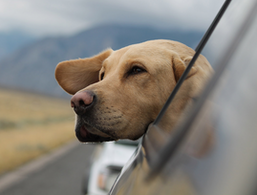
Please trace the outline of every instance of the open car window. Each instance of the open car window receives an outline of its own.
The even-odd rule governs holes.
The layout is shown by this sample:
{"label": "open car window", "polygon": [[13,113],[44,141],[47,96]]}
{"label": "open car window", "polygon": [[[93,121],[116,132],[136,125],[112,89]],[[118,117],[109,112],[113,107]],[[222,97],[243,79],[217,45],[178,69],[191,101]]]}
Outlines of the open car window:
{"label": "open car window", "polygon": [[180,140],[175,149],[170,147],[174,141],[174,134],[167,135],[159,125],[150,127],[135,155],[125,167],[113,188],[110,194],[206,194],[211,195],[222,194],[226,195],[243,194],[257,194],[255,185],[257,177],[257,155],[255,151],[257,144],[256,138],[257,134],[257,74],[257,41],[256,37],[257,27],[257,0],[232,1],[206,46],[203,53],[215,69],[216,73],[201,96],[196,99],[189,113],[177,126],[175,133],[184,130],[188,132]]}

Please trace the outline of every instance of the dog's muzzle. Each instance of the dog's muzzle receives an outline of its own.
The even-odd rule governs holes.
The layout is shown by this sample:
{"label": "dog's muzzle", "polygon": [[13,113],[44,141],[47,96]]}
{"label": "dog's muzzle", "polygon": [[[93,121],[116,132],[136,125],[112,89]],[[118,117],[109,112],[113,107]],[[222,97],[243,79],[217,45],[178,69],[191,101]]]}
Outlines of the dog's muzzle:
{"label": "dog's muzzle", "polygon": [[92,132],[93,127],[92,127],[82,119],[91,114],[93,108],[96,103],[96,98],[97,100],[95,93],[91,91],[85,90],[86,91],[81,91],[76,93],[71,99],[71,106],[74,110],[77,115],[77,121],[75,129],[76,135],[79,141],[84,142],[97,142],[110,141],[115,140],[112,138],[107,136],[107,137],[100,136],[93,133]]}

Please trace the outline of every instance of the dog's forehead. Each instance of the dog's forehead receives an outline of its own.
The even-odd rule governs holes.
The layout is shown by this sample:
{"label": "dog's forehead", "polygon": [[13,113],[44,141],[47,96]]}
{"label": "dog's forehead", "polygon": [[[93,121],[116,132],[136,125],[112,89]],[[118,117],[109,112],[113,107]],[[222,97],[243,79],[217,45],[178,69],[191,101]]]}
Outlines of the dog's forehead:
{"label": "dog's forehead", "polygon": [[142,43],[132,45],[113,51],[109,57],[103,62],[102,66],[102,70],[106,73],[125,69],[135,63],[141,63],[149,68],[154,71],[160,67],[164,67],[164,65],[169,66],[171,63],[172,56],[175,54],[183,59],[189,56],[193,55],[194,51],[190,48],[183,44],[175,41],[165,40],[155,40],[151,41],[147,41]]}
{"label": "dog's forehead", "polygon": [[112,54],[103,62],[103,66],[105,67],[110,66],[114,66],[114,64],[120,64],[126,62],[135,61],[141,59],[152,61],[153,59],[157,59],[158,57],[162,58],[169,57],[171,53],[167,46],[158,42],[151,41],[148,42],[146,42],[138,44],[131,45],[112,52]]}
{"label": "dog's forehead", "polygon": [[117,51],[117,52],[125,57],[134,57],[141,56],[152,57],[154,53],[154,56],[156,56],[161,53],[160,52],[164,53],[168,51],[168,47],[165,45],[157,41],[147,41],[149,42],[145,42],[128,46],[128,47],[123,48]]}

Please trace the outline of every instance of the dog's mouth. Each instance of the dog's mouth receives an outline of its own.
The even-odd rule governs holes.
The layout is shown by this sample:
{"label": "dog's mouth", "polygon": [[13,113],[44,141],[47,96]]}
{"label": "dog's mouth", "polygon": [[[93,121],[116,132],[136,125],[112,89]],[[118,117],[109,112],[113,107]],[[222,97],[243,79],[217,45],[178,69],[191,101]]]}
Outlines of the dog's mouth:
{"label": "dog's mouth", "polygon": [[[92,127],[89,126],[85,124],[79,124],[81,125],[77,125],[75,130],[77,139],[81,142],[97,142],[112,141],[116,140],[116,139],[110,136],[106,135],[102,136],[97,134],[92,133]],[[102,134],[104,134],[103,132]]]}

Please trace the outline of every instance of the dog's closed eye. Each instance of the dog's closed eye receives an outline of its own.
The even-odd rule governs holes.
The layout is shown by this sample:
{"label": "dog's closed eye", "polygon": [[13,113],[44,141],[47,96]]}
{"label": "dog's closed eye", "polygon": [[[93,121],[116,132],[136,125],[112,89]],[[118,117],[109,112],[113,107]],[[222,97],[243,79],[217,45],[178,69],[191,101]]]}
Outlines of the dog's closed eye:
{"label": "dog's closed eye", "polygon": [[104,76],[105,73],[103,71],[100,76],[100,80],[103,80]]}

